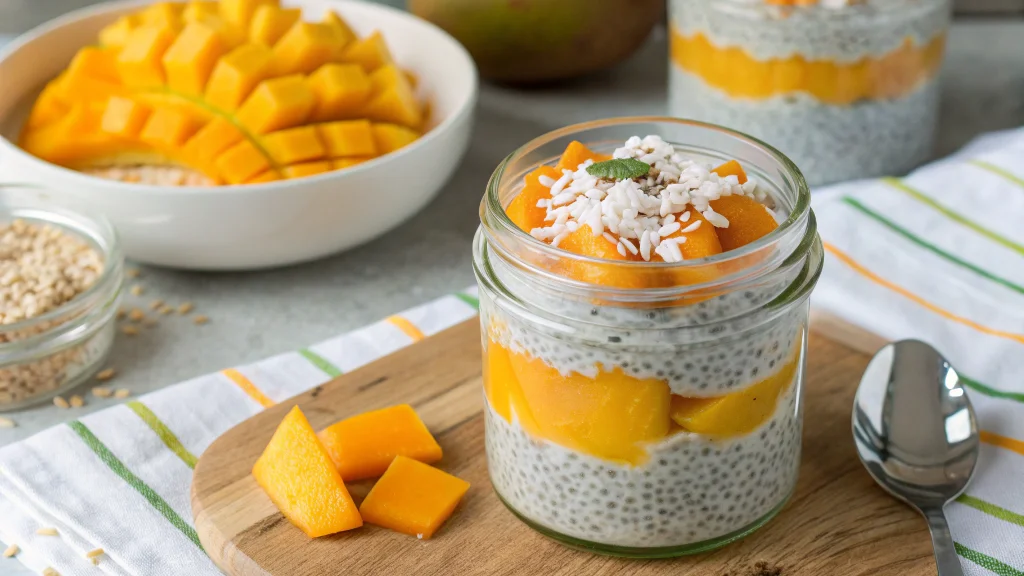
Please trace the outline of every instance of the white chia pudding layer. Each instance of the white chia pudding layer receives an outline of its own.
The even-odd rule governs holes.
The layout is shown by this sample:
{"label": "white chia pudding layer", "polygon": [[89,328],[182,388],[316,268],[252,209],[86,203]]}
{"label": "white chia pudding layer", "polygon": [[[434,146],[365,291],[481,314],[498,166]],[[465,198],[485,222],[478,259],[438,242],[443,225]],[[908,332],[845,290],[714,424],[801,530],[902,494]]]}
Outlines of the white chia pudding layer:
{"label": "white chia pudding layer", "polygon": [[727,126],[768,142],[788,156],[798,167],[812,186],[830,182],[861,178],[878,175],[906,173],[929,157],[937,123],[939,88],[936,78],[926,81],[912,93],[902,98],[890,100],[863,100],[853,104],[840,106],[822,103],[808,95],[782,96],[758,100],[733,97],[709,85],[702,79],[673,65],[670,74],[670,109],[674,115]]}
{"label": "white chia pudding layer", "polygon": [[865,57],[879,57],[897,49],[909,38],[918,46],[924,45],[948,29],[950,12],[948,0],[870,0],[843,8],[813,7],[783,7],[766,5],[764,0],[672,0],[672,21],[677,30],[687,36],[701,32],[717,46],[726,47],[739,46],[756,59],[765,60],[800,55],[807,59],[852,62]]}
{"label": "white chia pudding layer", "polygon": [[[593,378],[600,372],[618,368],[628,375],[639,379],[652,378],[666,381],[674,394],[690,397],[712,397],[738,391],[762,381],[780,370],[796,353],[807,318],[807,306],[796,306],[758,327],[745,326],[745,319],[732,322],[738,329],[733,333],[727,324],[692,328],[705,342],[687,342],[682,330],[658,331],[654,333],[627,328],[591,333],[588,338],[548,330],[528,319],[521,318],[495,307],[484,290],[481,294],[481,314],[490,338],[507,349],[539,359],[565,376],[574,372]],[[679,325],[671,315],[672,309],[650,312],[650,326],[657,327],[664,321],[666,327]],[[625,310],[611,307],[587,306],[585,310],[614,315]],[[581,304],[565,301],[562,309],[579,309]],[[743,299],[742,295],[731,294],[721,298],[725,301]]]}
{"label": "white chia pudding layer", "polygon": [[795,485],[800,461],[801,425],[798,381],[802,370],[781,398],[773,416],[750,434],[719,440],[683,431],[649,448],[650,460],[641,466],[616,465],[531,436],[516,423],[508,423],[487,405],[485,411],[486,431],[485,437],[491,481],[499,495],[518,513],[536,523],[570,537],[606,545],[649,548],[679,546],[703,542],[743,530],[765,517],[788,498]]}

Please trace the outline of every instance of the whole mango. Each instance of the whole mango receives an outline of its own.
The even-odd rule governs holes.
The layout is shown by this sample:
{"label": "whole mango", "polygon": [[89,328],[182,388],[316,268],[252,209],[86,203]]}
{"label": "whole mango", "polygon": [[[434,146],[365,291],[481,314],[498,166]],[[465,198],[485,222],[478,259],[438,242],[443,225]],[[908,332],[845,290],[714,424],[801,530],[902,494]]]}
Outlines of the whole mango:
{"label": "whole mango", "polygon": [[458,39],[472,55],[483,77],[500,82],[523,84],[565,79],[609,68],[631,55],[644,41],[655,24],[662,19],[665,0],[407,0],[408,9],[413,13],[441,27]]}

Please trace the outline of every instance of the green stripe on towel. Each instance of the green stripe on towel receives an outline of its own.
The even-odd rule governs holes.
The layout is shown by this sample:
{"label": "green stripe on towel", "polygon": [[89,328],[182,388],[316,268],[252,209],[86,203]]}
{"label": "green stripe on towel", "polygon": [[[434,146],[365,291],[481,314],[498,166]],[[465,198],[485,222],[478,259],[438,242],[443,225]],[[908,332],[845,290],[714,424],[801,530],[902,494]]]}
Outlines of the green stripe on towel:
{"label": "green stripe on towel", "polygon": [[80,421],[76,420],[66,423],[100,459],[116,474],[141,495],[164,517],[198,547],[202,550],[202,546],[194,529],[179,516],[173,510],[156,492],[135,475]]}
{"label": "green stripe on towel", "polygon": [[1024,188],[1024,179],[1021,178],[998,166],[981,160],[972,160],[968,163],[1000,176],[1007,180],[1016,184]]}
{"label": "green stripe on towel", "polygon": [[478,310],[479,310],[479,300],[475,297],[471,295],[459,292],[454,294],[458,299]]}
{"label": "green stripe on towel", "polygon": [[1024,576],[1024,572],[1016,569],[994,558],[968,548],[958,542],[954,542],[956,552],[962,557],[1000,576]]}
{"label": "green stripe on towel", "polygon": [[897,178],[883,178],[882,181],[899,190],[921,203],[929,206],[938,211],[950,219],[973,230],[979,234],[1024,256],[1024,246],[987,229],[979,224],[965,217],[956,211],[943,205],[919,191],[909,186]]}
{"label": "green stripe on towel", "polygon": [[343,371],[326,359],[307,348],[305,348],[298,351],[298,353],[308,360],[312,364],[328,375],[333,378],[337,377],[343,374]]}
{"label": "green stripe on towel", "polygon": [[980,276],[1024,295],[1024,288],[1006,279],[999,277],[952,254],[947,252],[910,232],[878,213],[873,211],[851,197],[842,197],[843,202],[876,221],[915,244],[959,266],[969,270]]}
{"label": "green stripe on towel", "polygon": [[174,433],[146,406],[138,401],[131,401],[126,403],[127,407],[131,409],[161,440],[164,444],[182,460],[189,468],[194,469],[197,462],[197,457],[184,447]]}
{"label": "green stripe on towel", "polygon": [[956,499],[956,501],[976,509],[996,518],[1019,526],[1024,527],[1024,516],[977,498],[964,494]]}
{"label": "green stripe on towel", "polygon": [[1013,400],[1019,402],[1024,403],[1024,394],[997,390],[961,374],[959,374],[960,380],[968,387],[976,391],[991,397]]}

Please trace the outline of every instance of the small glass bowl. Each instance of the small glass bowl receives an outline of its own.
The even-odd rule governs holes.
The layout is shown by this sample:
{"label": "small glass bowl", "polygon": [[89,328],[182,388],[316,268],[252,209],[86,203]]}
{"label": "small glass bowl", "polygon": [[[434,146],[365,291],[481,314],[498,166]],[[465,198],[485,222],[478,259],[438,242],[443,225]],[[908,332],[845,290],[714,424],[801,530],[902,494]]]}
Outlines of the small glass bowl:
{"label": "small glass bowl", "polygon": [[56,227],[85,241],[102,255],[105,268],[92,286],[63,305],[38,316],[15,323],[0,326],[0,412],[17,410],[52,398],[79,385],[93,375],[105,361],[114,339],[116,311],[121,297],[124,272],[124,261],[114,228],[103,217],[86,212],[53,207],[44,191],[34,188],[0,187],[0,222],[7,223],[18,219],[31,223]]}

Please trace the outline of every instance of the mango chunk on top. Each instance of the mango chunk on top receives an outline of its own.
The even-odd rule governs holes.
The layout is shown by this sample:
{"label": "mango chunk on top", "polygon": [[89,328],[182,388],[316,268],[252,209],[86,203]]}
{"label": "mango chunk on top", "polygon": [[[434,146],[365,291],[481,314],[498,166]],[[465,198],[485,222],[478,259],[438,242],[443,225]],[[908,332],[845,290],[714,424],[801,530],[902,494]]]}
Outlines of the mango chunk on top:
{"label": "mango chunk on top", "polygon": [[321,159],[325,156],[326,152],[325,148],[319,137],[315,126],[302,126],[294,128],[283,130],[266,135],[261,142],[273,161],[281,165],[287,165]]}
{"label": "mango chunk on top", "polygon": [[248,36],[251,41],[270,47],[274,46],[277,42],[301,17],[301,9],[296,8],[284,9],[271,5],[262,5],[257,8],[250,22]]}
{"label": "mango chunk on top", "polygon": [[601,154],[593,151],[578,141],[572,141],[563,153],[555,167],[561,177],[562,170],[569,169],[567,170],[576,171],[579,165],[588,160],[599,162],[611,159],[611,155]]}
{"label": "mango chunk on top", "polygon": [[117,59],[117,67],[121,81],[124,85],[134,87],[150,87],[163,85],[165,81],[165,76],[161,60],[165,52],[174,41],[175,35],[172,30],[153,26],[141,26],[130,33]]}
{"label": "mango chunk on top", "polygon": [[381,476],[397,455],[428,463],[432,463],[441,459],[443,451],[410,405],[403,404],[361,414],[341,421],[320,432],[319,436],[344,480],[352,481]]}
{"label": "mango chunk on top", "polygon": [[273,47],[275,74],[309,74],[330,60],[342,47],[340,37],[335,34],[331,28],[324,24],[310,23],[300,21],[295,23]]}
{"label": "mango chunk on top", "polygon": [[200,23],[189,23],[178,36],[163,56],[162,60],[167,82],[169,88],[184,94],[199,95],[203,93],[208,79],[214,67],[225,52],[225,48],[220,38],[214,30]]}
{"label": "mango chunk on top", "polygon": [[253,467],[252,473],[255,479],[286,518],[310,537],[316,537],[360,527],[363,521],[347,489],[324,448],[301,410],[296,406],[291,410],[278,427],[268,445]]}
{"label": "mango chunk on top", "polygon": [[235,49],[219,60],[213,70],[206,88],[205,100],[213,106],[228,112],[236,110],[257,85],[270,76],[272,65],[272,54],[269,48],[258,44],[246,44]]}
{"label": "mango chunk on top", "polygon": [[316,102],[312,115],[313,121],[327,121],[358,117],[361,110],[371,93],[371,80],[360,66],[353,64],[327,63],[322,66],[309,76],[308,83],[316,98]]}
{"label": "mango chunk on top", "polygon": [[340,62],[354,63],[358,64],[368,71],[372,71],[393,61],[391,54],[382,35],[379,31],[375,31],[364,39],[352,42],[344,49],[338,58]]}
{"label": "mango chunk on top", "polygon": [[278,0],[219,0],[220,15],[225,21],[242,30],[247,30],[250,22],[258,7],[266,5],[275,6],[279,4]]}
{"label": "mango chunk on top", "polygon": [[470,486],[467,482],[416,460],[398,455],[361,504],[359,511],[366,522],[425,539],[431,538],[440,527],[450,516]]}
{"label": "mango chunk on top", "polygon": [[373,134],[376,148],[380,154],[386,154],[397,150],[415,141],[418,137],[418,133],[406,127],[385,123],[373,123],[371,127]]}
{"label": "mango chunk on top", "polygon": [[138,102],[131,99],[119,97],[111,97],[108,102],[101,120],[101,131],[124,138],[132,138],[138,135],[150,114],[150,109]]}
{"label": "mango chunk on top", "polygon": [[318,125],[320,139],[324,142],[328,155],[332,158],[369,156],[379,155],[375,139],[375,134],[371,124],[368,120],[351,120],[327,123]]}

